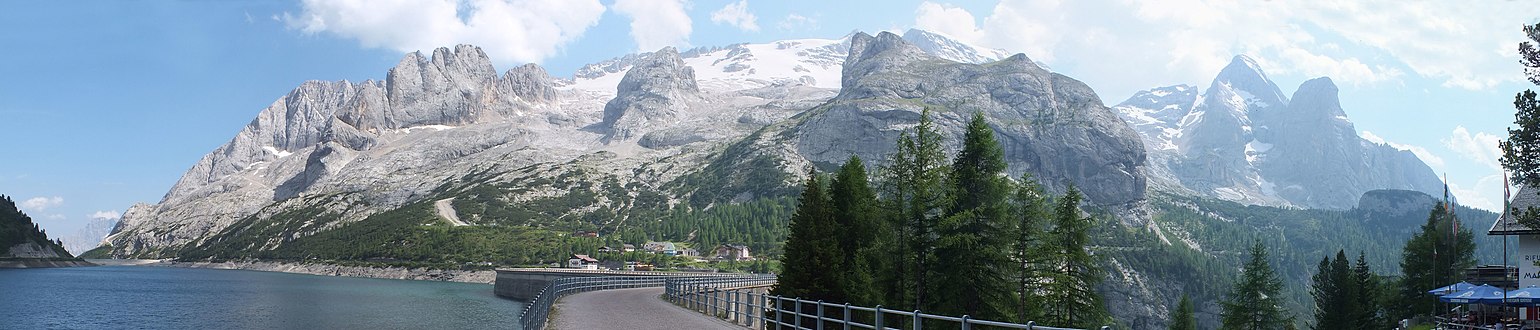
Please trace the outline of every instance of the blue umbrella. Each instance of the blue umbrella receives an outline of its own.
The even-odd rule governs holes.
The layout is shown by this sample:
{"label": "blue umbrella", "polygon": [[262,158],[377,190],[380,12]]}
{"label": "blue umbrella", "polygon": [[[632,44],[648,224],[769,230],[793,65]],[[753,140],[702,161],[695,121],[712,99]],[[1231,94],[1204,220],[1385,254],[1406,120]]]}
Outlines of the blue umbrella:
{"label": "blue umbrella", "polygon": [[1507,296],[1508,298],[1506,302],[1511,305],[1518,306],[1540,306],[1540,287],[1532,285],[1525,288],[1516,290],[1508,291]]}
{"label": "blue umbrella", "polygon": [[1461,304],[1501,304],[1505,293],[1502,289],[1488,285],[1482,285],[1471,289],[1439,297],[1442,302]]}
{"label": "blue umbrella", "polygon": [[1443,287],[1427,291],[1428,294],[1438,295],[1441,296],[1463,291],[1476,287],[1476,285],[1463,281]]}

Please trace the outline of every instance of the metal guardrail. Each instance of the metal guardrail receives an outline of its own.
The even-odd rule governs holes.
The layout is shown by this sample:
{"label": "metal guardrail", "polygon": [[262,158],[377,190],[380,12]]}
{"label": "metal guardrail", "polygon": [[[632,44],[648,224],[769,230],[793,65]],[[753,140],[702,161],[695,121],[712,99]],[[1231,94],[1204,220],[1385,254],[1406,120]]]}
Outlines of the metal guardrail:
{"label": "metal guardrail", "polygon": [[[881,306],[868,307],[812,301],[771,295],[766,292],[756,292],[775,283],[774,276],[756,276],[741,278],[672,278],[665,280],[665,298],[675,304],[753,329],[824,329],[828,326],[837,326],[841,329],[903,330],[906,320],[912,329],[918,330],[925,326],[951,328],[943,324],[953,323],[962,330],[971,330],[975,325],[1004,329],[1043,330],[1079,330],[1083,329],[1040,326],[1031,321],[1025,324],[973,319],[967,315],[956,317],[923,313],[919,310],[909,311],[885,309]],[[1102,326],[1100,330],[1109,330],[1109,326]]]}
{"label": "metal guardrail", "polygon": [[519,321],[522,329],[531,330],[538,330],[543,329],[548,321],[550,308],[559,298],[576,293],[601,290],[663,286],[666,279],[677,279],[700,280],[726,278],[722,275],[705,275],[672,273],[676,276],[614,276],[592,277],[575,277],[563,278],[552,281],[529,301],[521,313]]}

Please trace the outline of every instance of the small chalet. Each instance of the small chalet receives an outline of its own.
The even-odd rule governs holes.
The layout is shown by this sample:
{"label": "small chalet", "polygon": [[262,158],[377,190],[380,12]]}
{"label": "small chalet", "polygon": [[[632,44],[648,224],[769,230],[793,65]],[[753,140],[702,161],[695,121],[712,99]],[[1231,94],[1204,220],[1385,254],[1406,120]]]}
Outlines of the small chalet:
{"label": "small chalet", "polygon": [[648,242],[644,244],[643,249],[655,254],[676,255],[678,254],[675,244],[671,242]]}
{"label": "small chalet", "polygon": [[584,254],[574,254],[568,261],[567,268],[597,270],[600,262],[596,259]]}
{"label": "small chalet", "polygon": [[745,245],[725,244],[716,248],[714,254],[717,259],[726,260],[734,260],[743,261],[754,260],[750,253],[749,248]]}

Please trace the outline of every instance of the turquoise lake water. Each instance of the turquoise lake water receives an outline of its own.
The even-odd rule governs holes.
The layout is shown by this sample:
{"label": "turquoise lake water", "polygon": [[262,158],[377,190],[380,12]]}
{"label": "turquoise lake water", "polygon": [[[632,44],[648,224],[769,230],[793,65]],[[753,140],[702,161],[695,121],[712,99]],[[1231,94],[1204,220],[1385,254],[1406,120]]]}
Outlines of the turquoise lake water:
{"label": "turquoise lake water", "polygon": [[491,285],[458,283],[337,277],[251,271],[122,266],[35,269],[0,269],[0,328],[7,329],[515,329],[522,302],[499,298],[493,295]]}

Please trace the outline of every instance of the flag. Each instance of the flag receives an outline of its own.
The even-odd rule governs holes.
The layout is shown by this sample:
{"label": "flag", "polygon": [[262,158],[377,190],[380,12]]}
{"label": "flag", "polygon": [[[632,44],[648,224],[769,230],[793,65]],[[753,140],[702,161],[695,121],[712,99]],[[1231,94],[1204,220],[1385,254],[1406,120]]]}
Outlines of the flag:
{"label": "flag", "polygon": [[[1449,195],[1449,188],[1448,184],[1447,173],[1444,173],[1444,201],[1443,205],[1444,209],[1446,215],[1450,214]],[[1450,217],[1452,229],[1452,235],[1457,235],[1459,231],[1459,220],[1453,217]]]}

